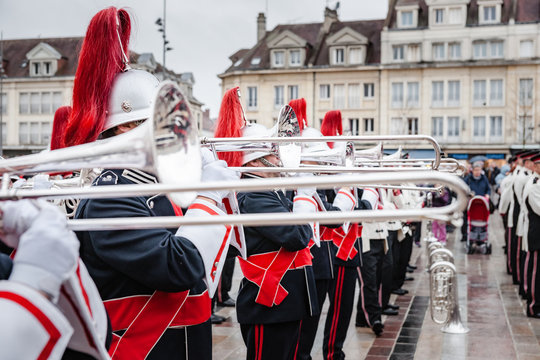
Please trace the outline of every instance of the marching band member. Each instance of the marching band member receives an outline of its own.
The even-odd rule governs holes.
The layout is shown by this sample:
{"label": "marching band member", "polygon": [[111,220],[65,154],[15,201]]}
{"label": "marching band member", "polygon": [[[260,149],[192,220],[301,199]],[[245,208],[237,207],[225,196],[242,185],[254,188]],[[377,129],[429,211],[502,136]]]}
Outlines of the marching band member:
{"label": "marching band member", "polygon": [[523,191],[523,207],[525,208],[524,215],[526,219],[524,223],[524,234],[523,241],[527,243],[528,250],[527,255],[528,264],[525,268],[526,283],[528,287],[527,298],[527,317],[540,318],[540,276],[538,276],[538,258],[540,250],[540,239],[538,235],[540,232],[540,153],[530,159],[534,164],[534,173],[526,185]]}
{"label": "marching band member", "polygon": [[[312,259],[316,285],[319,310],[321,313],[324,302],[329,291],[329,287],[333,277],[334,266],[333,265],[333,248],[332,237],[333,229],[339,228],[342,225],[337,224],[321,226],[320,236],[318,230],[314,230],[314,236],[320,238],[320,244],[314,244],[314,241],[310,242],[310,248],[313,259]],[[318,190],[316,195],[311,198],[317,203],[317,211],[352,211],[356,205],[356,199],[350,188],[340,188],[336,194],[333,190]],[[308,316],[302,320],[300,339],[297,358],[300,359],[311,359],[311,352],[316,335],[320,317],[320,313],[315,315]],[[301,153],[314,156],[311,160],[302,162],[314,165],[318,164],[317,157],[327,155],[331,150],[326,143],[323,141],[319,143],[313,142],[305,144]],[[322,134],[317,130],[313,128],[304,128],[302,132],[302,136],[307,137],[322,137]],[[329,198],[333,198],[333,202],[328,201]],[[331,298],[331,304],[335,300]]]}
{"label": "marching band member", "polygon": [[84,266],[78,256],[79,243],[74,233],[68,229],[65,215],[55,206],[44,201],[19,200],[15,202],[7,201],[0,204],[3,223],[0,236],[9,247],[18,249],[12,262],[8,257],[0,256],[0,359],[109,359],[105,346],[107,334],[107,316],[100,297]]}
{"label": "marching band member", "polygon": [[526,195],[525,194],[525,189],[530,182],[531,184],[535,177],[533,157],[538,153],[533,152],[531,153],[524,154],[523,159],[524,170],[518,176],[514,182],[514,187],[520,208],[520,212],[518,216],[516,227],[516,234],[518,241],[520,253],[519,272],[521,275],[519,287],[519,292],[524,299],[529,298],[528,291],[529,290],[528,283],[531,277],[527,278],[527,269],[532,260],[528,247],[527,235],[528,227],[528,210],[524,203]]}
{"label": "marching band member", "polygon": [[[362,232],[362,257],[360,283],[361,281],[360,294],[357,309],[357,319],[360,323],[364,320],[376,335],[382,334],[384,328],[381,317],[382,313],[382,305],[379,298],[383,277],[390,277],[390,282],[392,273],[384,272],[384,268],[388,269],[389,265],[385,260],[385,255],[389,248],[387,243],[388,231],[386,223],[380,222],[364,222]],[[376,200],[374,209],[384,209],[383,199],[378,189],[373,189],[375,190],[373,194]]]}
{"label": "marching band member", "polygon": [[[323,357],[326,359],[343,358],[345,355],[342,349],[344,344],[354,305],[354,297],[356,282],[359,276],[360,254],[359,234],[361,230],[358,224],[351,224],[347,227],[342,227],[333,230],[327,229],[321,238],[331,237],[333,244],[331,248],[333,255],[333,277],[330,283],[328,294],[330,304],[325,324],[323,342]],[[341,112],[336,110],[326,113],[321,126],[321,133],[325,136],[334,136],[342,134],[342,119]],[[370,193],[359,190],[357,195],[361,201],[354,199],[357,203],[356,210],[363,209],[372,209],[369,199]],[[326,201],[333,202],[337,196],[334,191],[325,191]],[[326,142],[330,148],[334,148],[334,143]]]}
{"label": "marching band member", "polygon": [[517,222],[520,210],[520,207],[514,185],[518,177],[523,176],[523,156],[529,152],[527,151],[523,151],[516,154],[516,166],[513,171],[511,177],[509,175],[508,183],[501,195],[501,201],[500,208],[507,217],[507,225],[508,229],[507,233],[509,246],[507,249],[510,259],[510,270],[512,274],[513,283],[517,286],[520,282],[521,277],[520,270],[520,257],[521,247],[518,243],[518,239],[516,235]]}
{"label": "marching band member", "polygon": [[[303,317],[319,313],[313,272],[308,244],[313,235],[310,225],[268,226],[244,227],[248,259],[238,258],[243,275],[236,303],[237,316],[244,342],[247,348],[247,359],[295,359],[298,344],[301,324]],[[316,189],[298,189],[293,202],[289,200],[282,190],[276,189],[272,191],[262,191],[238,194],[240,213],[283,213],[316,212],[316,205],[312,199]],[[264,126],[256,124],[247,125],[244,121],[236,88],[227,91],[224,97],[216,130],[221,136],[266,137],[271,134]],[[265,151],[250,151],[218,154],[231,166],[241,165],[251,167],[275,167],[280,165],[280,158],[269,149]],[[254,172],[242,174],[244,178],[264,178],[280,176],[276,173]]]}
{"label": "marching band member", "polygon": [[[185,226],[178,229],[165,229],[98,231],[88,231],[77,233],[81,244],[81,256],[100,291],[110,318],[113,332],[113,340],[109,351],[113,359],[169,359],[172,353],[179,358],[210,359],[212,354],[210,299],[204,278],[219,277],[218,270],[225,257],[224,251],[218,251],[227,245],[230,237],[230,226]],[[118,136],[136,127],[150,117],[158,80],[147,72],[128,69],[126,56],[130,31],[130,19],[127,12],[112,7],[99,12],[91,21],[82,48],[74,85],[73,104],[65,137],[65,144],[69,146],[94,141],[99,135],[103,138]],[[175,216],[175,207],[165,195],[82,200],[75,217],[84,219],[97,218]],[[155,175],[133,169],[104,169],[93,186],[109,186],[119,184],[157,183]],[[218,207],[226,191],[201,192],[184,216],[212,216],[224,214]],[[227,169],[223,161],[204,162],[202,181],[232,179],[237,178],[236,174]]]}

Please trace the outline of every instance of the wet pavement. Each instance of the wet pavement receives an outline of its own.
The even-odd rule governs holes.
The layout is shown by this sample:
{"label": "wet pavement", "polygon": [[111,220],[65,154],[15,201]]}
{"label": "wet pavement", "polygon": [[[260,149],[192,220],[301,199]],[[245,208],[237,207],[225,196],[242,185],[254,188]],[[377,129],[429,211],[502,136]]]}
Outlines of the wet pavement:
{"label": "wet pavement", "polygon": [[[493,253],[489,255],[476,254],[466,255],[463,242],[459,241],[459,229],[449,235],[447,247],[453,252],[458,275],[458,294],[460,301],[461,320],[471,331],[467,334],[445,334],[440,331],[441,326],[432,321],[429,306],[429,274],[425,272],[426,256],[424,248],[414,248],[411,262],[419,267],[412,275],[415,280],[406,282],[404,288],[409,290],[409,294],[402,296],[392,295],[391,301],[400,306],[399,316],[382,317],[386,331],[378,338],[369,329],[354,327],[355,311],[348,330],[344,351],[348,359],[443,359],[447,360],[478,359],[518,359],[523,360],[540,359],[540,319],[526,318],[525,307],[510,276],[506,274],[505,257],[502,247],[504,243],[502,222],[496,212],[490,219],[489,238],[492,243]],[[214,359],[245,359],[245,349],[234,308],[220,308],[217,313],[228,318],[225,323],[213,326],[213,349]],[[326,300],[312,354],[314,360],[322,360],[322,331],[328,308]],[[241,277],[240,268],[236,266],[231,296],[235,297]]]}

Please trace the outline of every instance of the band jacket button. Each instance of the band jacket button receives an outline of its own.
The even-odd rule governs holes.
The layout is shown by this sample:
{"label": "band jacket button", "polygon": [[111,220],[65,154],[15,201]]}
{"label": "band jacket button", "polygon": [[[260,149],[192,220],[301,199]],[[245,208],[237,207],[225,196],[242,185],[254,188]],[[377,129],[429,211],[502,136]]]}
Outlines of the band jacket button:
{"label": "band jacket button", "polygon": [[217,271],[213,271],[212,273],[212,277],[213,275],[214,277],[217,275]]}

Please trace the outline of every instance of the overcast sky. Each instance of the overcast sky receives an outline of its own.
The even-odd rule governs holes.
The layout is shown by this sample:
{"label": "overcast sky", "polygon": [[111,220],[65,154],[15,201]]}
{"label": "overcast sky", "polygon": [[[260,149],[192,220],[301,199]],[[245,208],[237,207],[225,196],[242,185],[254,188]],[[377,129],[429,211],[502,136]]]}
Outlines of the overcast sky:
{"label": "overcast sky", "polygon": [[[211,116],[216,118],[221,98],[220,82],[216,75],[224,71],[230,64],[229,56],[239,49],[252,47],[256,41],[256,20],[258,12],[265,12],[267,16],[267,31],[279,24],[319,22],[323,20],[325,4],[335,5],[335,1],[320,0],[169,0],[167,3],[167,37],[173,50],[167,53],[166,66],[177,72],[193,72],[196,80],[193,94],[211,110]],[[162,40],[155,24],[156,19],[163,16],[163,0],[0,0],[0,26],[4,39],[47,37],[59,37],[84,36],[88,24],[92,16],[98,11],[109,6],[126,7],[134,17],[134,23],[131,42],[131,49],[137,52],[152,52],[158,62],[162,62]],[[340,20],[383,19],[386,15],[388,0],[341,0],[338,12]]]}

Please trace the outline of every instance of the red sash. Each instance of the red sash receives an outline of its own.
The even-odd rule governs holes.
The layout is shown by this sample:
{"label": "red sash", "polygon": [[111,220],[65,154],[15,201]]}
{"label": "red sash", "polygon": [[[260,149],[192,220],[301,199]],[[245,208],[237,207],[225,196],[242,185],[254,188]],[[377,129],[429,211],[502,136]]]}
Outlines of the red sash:
{"label": "red sash", "polygon": [[105,307],[109,315],[113,332],[126,329],[122,337],[114,334],[109,353],[113,359],[123,360],[128,359],[132,360],[145,359],[167,328],[188,326],[203,323],[209,319],[211,312],[211,302],[207,291],[199,295],[188,296],[190,290],[176,293],[157,291],[152,295],[140,295],[104,301]]}
{"label": "red sash", "polygon": [[355,223],[350,225],[349,229],[347,234],[345,234],[342,227],[335,229],[332,234],[332,240],[338,248],[337,252],[336,257],[344,261],[351,260],[355,257],[358,251],[354,246],[356,240],[360,235],[361,231],[361,227],[357,226],[359,225]]}
{"label": "red sash", "polygon": [[245,260],[240,257],[238,257],[243,274],[247,280],[251,281],[259,287],[259,291],[255,301],[260,304],[270,307],[280,304],[289,293],[280,283],[287,270],[291,270],[301,268],[312,264],[312,257],[309,248],[294,252],[288,251],[282,248],[278,251],[253,255],[249,257]]}

